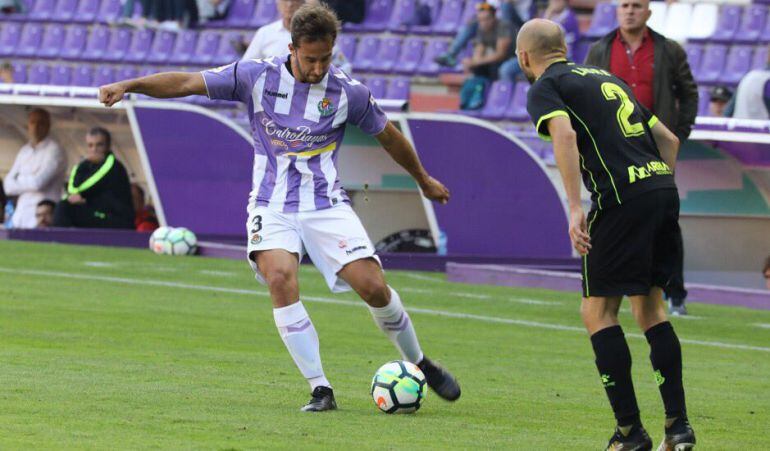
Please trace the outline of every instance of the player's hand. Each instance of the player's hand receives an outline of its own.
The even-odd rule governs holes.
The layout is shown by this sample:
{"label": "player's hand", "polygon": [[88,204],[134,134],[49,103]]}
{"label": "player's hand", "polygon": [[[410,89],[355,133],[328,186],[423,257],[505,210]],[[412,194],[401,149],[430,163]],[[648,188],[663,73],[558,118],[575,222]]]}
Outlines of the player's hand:
{"label": "player's hand", "polygon": [[450,195],[449,190],[440,182],[432,177],[428,176],[420,185],[422,191],[426,198],[445,204],[449,201]]}
{"label": "player's hand", "polygon": [[71,195],[67,198],[67,200],[70,204],[75,205],[85,204],[87,202],[86,201],[81,195],[76,193]]}
{"label": "player's hand", "polygon": [[587,254],[591,248],[590,237],[588,234],[586,217],[582,208],[578,207],[570,210],[570,216],[569,233],[572,244],[576,251],[582,256]]}
{"label": "player's hand", "polygon": [[108,107],[112,106],[116,103],[122,100],[126,92],[126,88],[122,83],[118,82],[100,87],[99,90],[99,101]]}

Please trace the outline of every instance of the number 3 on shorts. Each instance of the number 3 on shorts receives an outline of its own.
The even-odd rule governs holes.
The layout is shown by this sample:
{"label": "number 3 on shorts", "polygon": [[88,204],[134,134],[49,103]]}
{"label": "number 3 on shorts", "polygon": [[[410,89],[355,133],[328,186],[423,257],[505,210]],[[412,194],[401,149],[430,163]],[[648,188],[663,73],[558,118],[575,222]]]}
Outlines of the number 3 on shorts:
{"label": "number 3 on shorts", "polygon": [[258,215],[254,217],[252,221],[253,225],[251,232],[252,234],[260,232],[262,229],[262,215]]}

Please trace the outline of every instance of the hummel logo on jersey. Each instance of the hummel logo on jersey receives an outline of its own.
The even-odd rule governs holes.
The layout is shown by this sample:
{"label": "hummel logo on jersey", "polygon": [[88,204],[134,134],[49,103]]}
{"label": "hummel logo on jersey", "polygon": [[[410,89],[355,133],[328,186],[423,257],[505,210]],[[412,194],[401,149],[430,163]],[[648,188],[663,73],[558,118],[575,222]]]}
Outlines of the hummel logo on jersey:
{"label": "hummel logo on jersey", "polygon": [[272,91],[267,89],[264,90],[265,94],[272,97],[276,97],[284,99],[288,99],[288,93],[281,93],[276,91]]}

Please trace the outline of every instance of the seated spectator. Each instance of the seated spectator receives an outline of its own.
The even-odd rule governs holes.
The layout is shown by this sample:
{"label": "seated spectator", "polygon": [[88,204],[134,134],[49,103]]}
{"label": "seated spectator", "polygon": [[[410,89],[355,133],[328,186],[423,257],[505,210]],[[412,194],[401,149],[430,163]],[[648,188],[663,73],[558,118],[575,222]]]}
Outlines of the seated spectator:
{"label": "seated spectator", "polygon": [[13,68],[11,64],[7,62],[3,62],[0,66],[0,83],[7,83],[9,84],[14,82],[13,77]]}
{"label": "seated spectator", "polygon": [[45,110],[37,108],[29,112],[27,127],[28,143],[23,146],[19,152],[10,171],[3,182],[6,195],[11,196],[18,196],[11,222],[11,228],[35,228],[37,224],[35,212],[38,203],[44,199],[59,198],[67,162],[65,153],[53,139],[49,137],[51,122],[50,114]]}
{"label": "seated spectator", "polygon": [[[281,57],[289,54],[288,46],[291,42],[291,34],[290,29],[291,19],[296,11],[305,4],[306,0],[277,0],[277,8],[281,17],[279,20],[259,28],[241,59],[257,59],[275,56]],[[332,64],[350,75],[352,66],[336,44],[332,56]]]}
{"label": "seated spectator", "polygon": [[137,231],[152,231],[158,228],[159,224],[154,208],[150,205],[145,205],[145,194],[141,187],[134,182],[131,186],[132,203],[135,213],[135,219],[134,223]]}
{"label": "seated spectator", "polygon": [[765,68],[761,70],[752,70],[745,75],[739,84],[733,97],[725,108],[725,116],[746,119],[770,119],[770,54]]}
{"label": "seated spectator", "polygon": [[548,6],[541,17],[552,21],[560,25],[564,31],[568,52],[568,58],[571,57],[575,43],[577,43],[580,34],[578,21],[575,13],[569,6],[567,0],[549,0]]}
{"label": "seated spectator", "polygon": [[111,137],[108,131],[102,128],[97,127],[90,130],[86,136],[87,151],[85,159],[73,168],[67,187],[66,197],[56,206],[54,224],[58,227],[112,228],[134,229],[134,213],[131,196],[131,189],[127,171],[111,151]]}
{"label": "seated spectator", "polygon": [[195,0],[140,0],[142,7],[142,17],[138,19],[133,18],[136,0],[124,0],[121,11],[120,17],[118,23],[132,26],[141,27],[159,28],[164,30],[173,31],[179,31],[183,28],[194,25],[198,22],[198,11]]}
{"label": "seated spectator", "polygon": [[732,91],[728,88],[724,86],[715,86],[710,90],[709,97],[709,116],[720,117],[724,116],[726,107],[733,95]]}
{"label": "seated spectator", "polygon": [[198,12],[198,23],[202,24],[212,20],[225,19],[229,7],[232,0],[196,0]]}
{"label": "seated spectator", "polygon": [[25,11],[24,4],[19,0],[0,0],[0,12],[6,14],[19,13]]}
{"label": "seated spectator", "polygon": [[763,270],[763,274],[765,279],[767,289],[770,290],[770,256],[768,256],[765,262]]}
{"label": "seated spectator", "polygon": [[47,228],[53,226],[54,220],[54,214],[56,203],[48,199],[44,199],[38,203],[36,209],[35,214],[37,222],[36,228]]}

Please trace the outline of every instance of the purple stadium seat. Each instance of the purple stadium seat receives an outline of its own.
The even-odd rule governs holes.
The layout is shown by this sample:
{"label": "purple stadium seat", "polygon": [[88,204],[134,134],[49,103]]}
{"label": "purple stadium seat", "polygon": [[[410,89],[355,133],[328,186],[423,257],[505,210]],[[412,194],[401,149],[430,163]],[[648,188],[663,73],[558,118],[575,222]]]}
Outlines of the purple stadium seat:
{"label": "purple stadium seat", "polygon": [[713,42],[728,43],[732,41],[740,25],[742,13],[742,7],[738,5],[734,5],[724,4],[720,9],[717,25],[715,31],[709,39],[709,40]]}
{"label": "purple stadium seat", "polygon": [[249,25],[249,21],[252,19],[256,2],[253,0],[234,0],[230,6],[227,14],[226,23],[229,27],[246,27]]}
{"label": "purple stadium seat", "polygon": [[464,4],[463,0],[444,0],[439,17],[432,23],[432,32],[436,34],[453,35],[457,33],[458,28],[462,25],[461,20],[463,12],[463,8]]}
{"label": "purple stadium seat", "polygon": [[433,33],[433,27],[437,22],[442,9],[442,0],[421,0],[421,4],[427,6],[430,12],[430,23],[423,25],[414,25],[410,27],[409,32],[416,34],[428,35]]}
{"label": "purple stadium seat", "polygon": [[75,25],[68,28],[64,40],[59,56],[64,59],[74,60],[79,58],[85,46],[88,34],[86,26]]}
{"label": "purple stadium seat", "polygon": [[391,80],[386,92],[385,97],[387,99],[406,100],[407,102],[410,98],[410,79],[406,77],[399,77]]}
{"label": "purple stadium seat", "polygon": [[727,47],[723,45],[718,45],[717,44],[706,47],[700,69],[697,74],[694,74],[696,81],[700,84],[712,84],[716,83],[724,68],[727,57]]}
{"label": "purple stadium seat", "polygon": [[119,28],[111,30],[109,43],[105,53],[101,56],[101,60],[112,62],[119,62],[124,60],[132,44],[133,30],[124,28]]}
{"label": "purple stadium seat", "polygon": [[574,43],[572,54],[570,55],[570,59],[578,63],[584,62],[590,48],[593,43],[593,41],[583,39],[579,39],[576,43]]}
{"label": "purple stadium seat", "polygon": [[191,62],[198,65],[211,65],[219,46],[220,36],[218,32],[214,31],[205,31],[200,34],[196,48]]}
{"label": "purple stadium seat", "polygon": [[616,13],[616,8],[614,4],[609,2],[597,3],[594,10],[592,20],[589,28],[586,32],[584,36],[590,38],[598,38],[604,36],[617,26]]}
{"label": "purple stadium seat", "polygon": [[428,76],[436,76],[441,72],[442,68],[441,66],[434,62],[434,58],[446,52],[449,46],[449,42],[442,40],[429,40],[423,55],[422,61],[417,70],[417,74]]}
{"label": "purple stadium seat", "polygon": [[54,11],[56,7],[56,0],[36,0],[36,1],[28,16],[29,20],[42,21],[46,21],[51,19],[53,15]]}
{"label": "purple stadium seat", "polygon": [[740,27],[734,37],[734,42],[745,43],[756,43],[760,38],[766,22],[767,16],[767,6],[754,4],[747,7],[742,17]]}
{"label": "purple stadium seat", "polygon": [[367,5],[366,15],[364,20],[361,24],[347,23],[343,26],[345,31],[357,31],[380,32],[384,31],[391,16],[393,0],[370,0]]}
{"label": "purple stadium seat", "polygon": [[154,31],[146,28],[144,29],[135,30],[131,39],[131,44],[127,51],[123,61],[131,63],[139,63],[145,61],[152,46]]}
{"label": "purple stadium seat", "polygon": [[105,55],[109,43],[110,35],[110,30],[108,27],[101,25],[97,25],[91,29],[90,35],[88,37],[85,49],[82,53],[81,58],[90,61],[94,61],[101,60]]}
{"label": "purple stadium seat", "polygon": [[512,99],[505,112],[505,118],[519,122],[529,121],[529,115],[526,108],[527,100],[527,94],[530,87],[530,83],[516,83],[513,93]]}
{"label": "purple stadium seat", "polygon": [[350,61],[352,61],[355,55],[356,41],[356,36],[348,34],[343,34],[338,38],[337,43],[339,49],[346,58]]}
{"label": "purple stadium seat", "polygon": [[396,73],[408,75],[413,75],[419,67],[423,57],[423,51],[425,44],[423,39],[416,37],[410,37],[405,40],[402,47],[401,56],[397,63],[393,68]]}
{"label": "purple stadium seat", "polygon": [[29,20],[28,12],[34,9],[34,0],[27,0],[24,1],[26,8],[25,12],[21,13],[12,13],[3,15],[3,21],[25,21]]}
{"label": "purple stadium seat", "polygon": [[186,64],[190,62],[195,51],[196,45],[197,45],[198,33],[193,30],[185,30],[177,36],[169,61],[172,64]]}
{"label": "purple stadium seat", "polygon": [[752,70],[766,69],[768,65],[768,48],[766,45],[762,45],[755,48],[754,54],[751,65]]}
{"label": "purple stadium seat", "polygon": [[22,31],[22,25],[18,23],[7,22],[2,24],[2,30],[0,33],[0,56],[8,56],[14,54],[21,37]]}
{"label": "purple stadium seat", "polygon": [[770,43],[770,20],[766,20],[761,35],[759,39],[760,42],[765,44]]}
{"label": "purple stadium seat", "polygon": [[65,30],[63,25],[57,24],[55,25],[49,25],[45,30],[42,41],[42,44],[35,55],[44,58],[56,58],[60,56],[60,50],[65,39]]}
{"label": "purple stadium seat", "polygon": [[389,31],[396,33],[407,33],[409,29],[409,22],[415,17],[417,0],[395,0],[390,18],[387,27]]}
{"label": "purple stadium seat", "polygon": [[68,86],[71,84],[72,72],[72,68],[67,66],[55,66],[52,71],[49,82],[51,85],[64,86]]}
{"label": "purple stadium seat", "polygon": [[118,69],[114,76],[116,81],[120,81],[135,78],[139,76],[139,72],[134,67],[128,66],[123,66]]}
{"label": "purple stadium seat", "polygon": [[41,43],[44,30],[43,25],[34,23],[28,23],[23,29],[18,47],[15,53],[17,56],[30,57],[37,53]]}
{"label": "purple stadium seat", "polygon": [[708,88],[704,87],[699,87],[698,90],[699,98],[698,107],[698,111],[697,116],[710,116],[710,111],[709,107],[710,99],[710,92]]}
{"label": "purple stadium seat", "polygon": [[461,17],[461,25],[467,24],[469,21],[475,20],[477,12],[476,11],[476,5],[482,2],[484,0],[466,0],[466,4]]}
{"label": "purple stadium seat", "polygon": [[99,66],[95,71],[92,82],[93,86],[101,86],[105,85],[110,84],[116,81],[115,70],[113,67]]}
{"label": "purple stadium seat", "polygon": [[387,82],[384,78],[380,77],[371,77],[368,81],[367,87],[368,87],[372,96],[376,99],[381,99],[385,98]]}
{"label": "purple stadium seat", "polygon": [[87,87],[94,86],[94,78],[93,69],[89,66],[79,65],[74,71],[72,75],[71,85],[76,86]]}
{"label": "purple stadium seat", "polygon": [[116,21],[120,15],[121,9],[121,0],[102,0],[102,2],[97,15],[97,21],[103,23],[112,23]]}
{"label": "purple stadium seat", "polygon": [[740,46],[736,45],[731,48],[728,54],[726,64],[722,73],[719,78],[719,82],[727,85],[736,86],[747,72],[751,69],[752,56],[753,52],[753,48],[749,46]]}
{"label": "purple stadium seat", "polygon": [[251,27],[258,28],[267,24],[273,22],[277,19],[278,15],[276,0],[259,0],[254,10],[254,14],[247,24]]}
{"label": "purple stadium seat", "polygon": [[387,73],[392,71],[398,60],[401,53],[402,39],[398,37],[390,37],[382,39],[378,51],[369,69],[370,71],[380,73]]}
{"label": "purple stadium seat", "polygon": [[13,72],[13,77],[14,83],[26,83],[27,79],[27,64],[18,62],[12,62]]}
{"label": "purple stadium seat", "polygon": [[359,42],[355,53],[357,58],[352,62],[353,68],[357,71],[368,71],[372,65],[377,55],[380,44],[380,38],[377,36],[364,36]]}
{"label": "purple stadium seat", "polygon": [[478,114],[479,117],[491,120],[499,120],[503,118],[510,103],[513,95],[514,85],[511,81],[498,80],[492,84],[483,108]]}
{"label": "purple stadium seat", "polygon": [[222,34],[219,45],[219,46],[212,61],[212,65],[222,65],[231,63],[240,59],[240,55],[236,53],[236,51],[231,43],[234,40],[242,40],[242,35],[238,32],[229,32]]}
{"label": "purple stadium seat", "polygon": [[167,31],[161,31],[156,35],[146,61],[149,63],[158,64],[162,64],[167,63],[174,47],[174,43],[178,33]]}
{"label": "purple stadium seat", "polygon": [[27,83],[32,84],[37,84],[42,85],[49,84],[50,80],[50,69],[47,65],[40,63],[30,66],[28,73]]}
{"label": "purple stadium seat", "polygon": [[73,21],[81,23],[92,23],[96,20],[101,4],[101,0],[80,0],[77,11],[73,18]]}
{"label": "purple stadium seat", "polygon": [[685,48],[689,65],[690,65],[691,71],[696,78],[699,73],[703,55],[703,46],[696,44],[687,44]]}
{"label": "purple stadium seat", "polygon": [[75,13],[78,7],[78,0],[58,0],[58,2],[51,17],[52,20],[66,23],[72,21]]}

